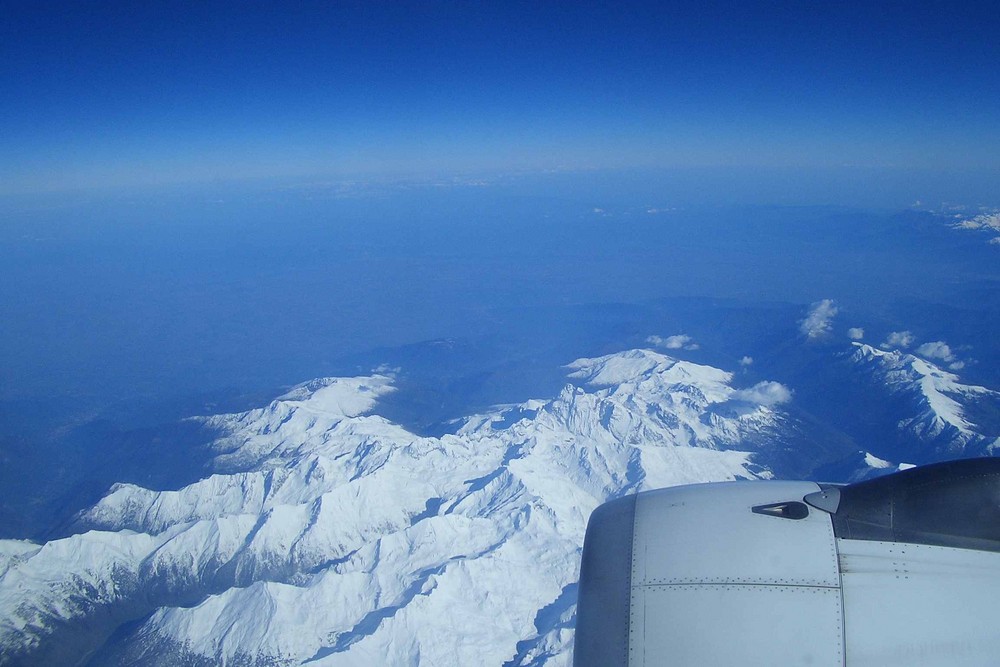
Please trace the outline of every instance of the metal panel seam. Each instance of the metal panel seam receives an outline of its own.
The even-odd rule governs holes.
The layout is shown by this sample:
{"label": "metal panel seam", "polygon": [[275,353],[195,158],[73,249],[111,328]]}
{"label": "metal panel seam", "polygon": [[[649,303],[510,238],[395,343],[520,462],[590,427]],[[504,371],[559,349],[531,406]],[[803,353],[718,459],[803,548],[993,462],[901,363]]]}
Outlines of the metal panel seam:
{"label": "metal panel seam", "polygon": [[749,588],[754,587],[771,588],[811,589],[836,590],[842,590],[842,586],[823,584],[805,584],[767,583],[740,581],[687,581],[685,582],[652,582],[632,585],[631,590],[640,590],[648,588],[693,587],[719,586],[724,587],[740,587]]}
{"label": "metal panel seam", "polygon": [[631,566],[628,583],[629,591],[629,613],[627,618],[625,660],[627,667],[633,667],[633,648],[632,633],[636,631],[634,622],[636,599],[636,588],[633,584],[636,579],[636,553],[637,525],[640,508],[639,497],[637,493],[632,519],[632,538],[629,544],[629,555],[631,559]]}
{"label": "metal panel seam", "polygon": [[[733,577],[719,578],[708,581],[703,578],[670,577],[652,578],[644,578],[641,585],[660,584],[666,585],[679,584],[696,584],[709,583],[732,584],[765,585],[787,585],[838,588],[840,584],[839,577],[805,578],[743,577]],[[826,583],[836,579],[838,583]],[[836,551],[832,554],[836,558]]]}
{"label": "metal panel seam", "polygon": [[846,667],[847,662],[846,617],[846,605],[844,597],[843,574],[840,558],[838,540],[834,528],[833,514],[829,518],[830,524],[830,533],[831,539],[837,571],[837,576],[839,584],[840,600],[841,645],[841,661],[842,667]]}

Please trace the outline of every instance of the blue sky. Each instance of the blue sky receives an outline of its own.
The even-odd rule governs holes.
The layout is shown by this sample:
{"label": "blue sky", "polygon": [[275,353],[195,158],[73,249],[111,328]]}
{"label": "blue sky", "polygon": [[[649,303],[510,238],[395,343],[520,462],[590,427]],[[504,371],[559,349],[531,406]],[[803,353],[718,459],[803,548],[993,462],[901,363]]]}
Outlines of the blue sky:
{"label": "blue sky", "polygon": [[437,174],[470,171],[644,167],[888,168],[978,174],[997,172],[1000,138],[1000,49],[995,8],[969,3],[534,3],[384,2],[342,3],[66,3],[7,2],[0,35],[0,193],[126,187],[148,184],[252,178],[296,179],[380,173]]}

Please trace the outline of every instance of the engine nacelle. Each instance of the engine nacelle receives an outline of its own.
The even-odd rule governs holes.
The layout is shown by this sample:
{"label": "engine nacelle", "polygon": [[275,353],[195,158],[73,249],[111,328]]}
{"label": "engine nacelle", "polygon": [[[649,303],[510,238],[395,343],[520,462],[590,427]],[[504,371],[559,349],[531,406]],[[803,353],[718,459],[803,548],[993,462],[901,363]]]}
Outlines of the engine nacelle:
{"label": "engine nacelle", "polygon": [[576,667],[679,665],[996,665],[1000,660],[1000,636],[995,613],[1000,596],[1000,459],[974,459],[926,466],[847,486],[781,481],[732,482],[675,487],[629,496],[601,505],[590,518],[582,559],[574,663]]}

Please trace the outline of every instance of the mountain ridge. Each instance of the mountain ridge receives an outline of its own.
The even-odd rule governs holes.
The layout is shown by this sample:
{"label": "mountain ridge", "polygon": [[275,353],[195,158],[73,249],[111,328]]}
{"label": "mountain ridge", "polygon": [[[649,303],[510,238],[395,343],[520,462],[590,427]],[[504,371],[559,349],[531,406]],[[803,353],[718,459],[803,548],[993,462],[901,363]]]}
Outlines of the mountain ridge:
{"label": "mountain ridge", "polygon": [[[106,637],[126,621],[141,624],[114,647],[90,646],[101,662],[140,660],[160,665],[185,660],[362,664],[375,658],[407,664],[417,655],[428,664],[527,662],[545,655],[550,664],[566,664],[571,641],[576,569],[587,515],[607,498],[646,488],[693,481],[767,477],[771,472],[734,447],[777,427],[782,417],[769,406],[750,402],[729,384],[732,374],[643,350],[570,363],[571,382],[553,399],[535,400],[469,417],[451,435],[422,438],[370,412],[393,389],[390,375],[327,379],[305,383],[260,409],[203,419],[227,433],[216,441],[216,473],[181,489],[156,492],[131,484],[116,484],[102,500],[79,516],[80,534],[39,547],[5,547],[11,564],[0,581],[5,650],[28,657],[67,657],[69,651],[53,652],[54,637],[79,639],[78,627]],[[79,609],[58,606],[69,591],[87,603]],[[307,609],[324,608],[322,619],[300,617],[303,600]],[[711,411],[728,403],[740,404],[738,412]],[[11,588],[23,590],[12,609]]]}
{"label": "mountain ridge", "polygon": [[[770,379],[739,388],[733,373],[641,348],[573,362],[565,367],[569,381],[556,396],[500,406],[465,417],[443,436],[420,436],[378,415],[378,402],[396,391],[391,372],[348,378],[323,378],[298,385],[264,406],[243,412],[194,418],[218,432],[212,473],[177,490],[154,491],[134,484],[115,484],[100,501],[77,516],[76,534],[38,546],[24,541],[0,540],[0,640],[5,664],[304,664],[327,665],[408,664],[569,664],[572,643],[577,572],[587,517],[599,503],[624,494],[684,483],[782,477],[785,451],[809,446],[808,433],[786,407],[794,406],[795,390]],[[849,362],[883,394],[907,396],[900,423],[929,453],[939,452],[945,428],[935,434],[907,423],[934,402],[912,401],[926,385],[952,400],[997,394],[989,389],[960,384],[956,376],[912,355],[855,345]],[[865,451],[853,453],[849,475],[864,477],[906,465]],[[959,435],[961,424],[953,410],[941,417]],[[973,438],[962,442],[974,454],[985,441]]]}

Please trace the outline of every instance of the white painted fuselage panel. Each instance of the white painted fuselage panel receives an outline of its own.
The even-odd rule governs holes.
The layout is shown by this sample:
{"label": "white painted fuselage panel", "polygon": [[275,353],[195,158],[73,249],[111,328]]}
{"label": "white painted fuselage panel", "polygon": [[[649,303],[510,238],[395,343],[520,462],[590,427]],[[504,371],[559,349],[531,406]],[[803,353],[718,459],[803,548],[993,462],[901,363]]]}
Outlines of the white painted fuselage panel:
{"label": "white painted fuselage panel", "polygon": [[847,665],[912,667],[950,665],[981,666],[1000,664],[1000,627],[996,608],[1000,602],[1000,553],[926,545],[840,539],[838,543],[845,604]]}

